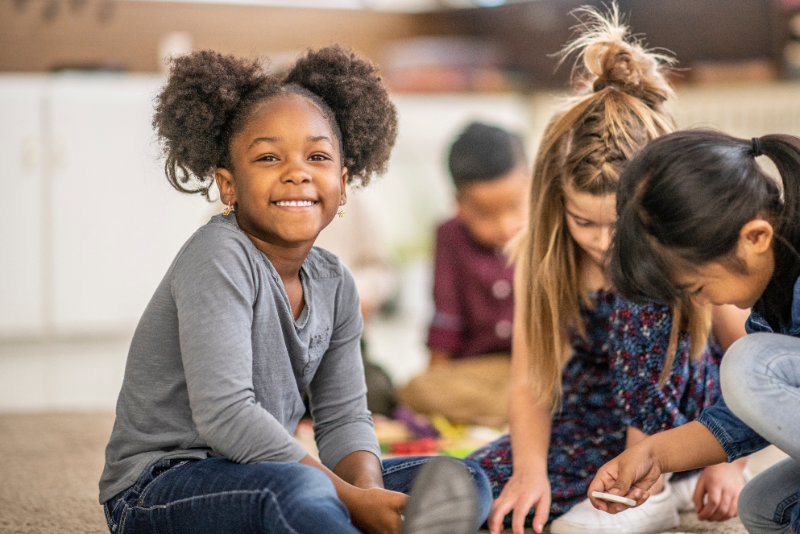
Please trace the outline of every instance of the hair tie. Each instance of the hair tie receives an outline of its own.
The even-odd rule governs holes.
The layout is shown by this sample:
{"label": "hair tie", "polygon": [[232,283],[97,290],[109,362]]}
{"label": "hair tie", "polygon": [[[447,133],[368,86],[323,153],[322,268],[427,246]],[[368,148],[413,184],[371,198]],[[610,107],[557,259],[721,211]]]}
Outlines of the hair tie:
{"label": "hair tie", "polygon": [[760,142],[760,138],[756,137],[755,137],[753,138],[752,139],[752,144],[753,156],[756,157],[763,155]]}

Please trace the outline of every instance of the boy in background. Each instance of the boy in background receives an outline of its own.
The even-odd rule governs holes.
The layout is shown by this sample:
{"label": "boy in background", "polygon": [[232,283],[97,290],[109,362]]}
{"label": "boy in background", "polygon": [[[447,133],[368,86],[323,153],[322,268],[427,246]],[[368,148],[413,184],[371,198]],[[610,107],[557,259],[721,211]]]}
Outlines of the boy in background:
{"label": "boy in background", "polygon": [[449,168],[456,190],[457,215],[439,226],[436,240],[434,286],[435,315],[429,330],[430,365],[427,371],[411,380],[398,394],[398,400],[418,412],[430,415],[439,414],[454,422],[478,424],[499,427],[506,424],[513,311],[513,271],[502,249],[523,227],[527,219],[527,196],[529,173],[521,137],[496,126],[475,122],[468,125],[453,142],[449,155]]}

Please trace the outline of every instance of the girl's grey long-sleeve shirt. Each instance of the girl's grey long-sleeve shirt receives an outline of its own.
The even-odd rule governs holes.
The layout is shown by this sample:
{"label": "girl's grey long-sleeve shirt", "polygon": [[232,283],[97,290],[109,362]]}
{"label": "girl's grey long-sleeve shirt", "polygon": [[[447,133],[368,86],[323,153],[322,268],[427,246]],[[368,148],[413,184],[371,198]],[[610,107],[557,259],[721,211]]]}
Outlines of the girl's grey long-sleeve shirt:
{"label": "girl's grey long-sleeve shirt", "polygon": [[305,303],[301,316],[295,321],[282,281],[273,266],[238,227],[234,214],[215,216],[186,242],[163,278],[139,322],[131,344],[100,485],[101,504],[135,483],[147,467],[162,459],[224,456],[237,463],[298,462],[307,452],[291,437],[304,410],[301,393],[308,387],[317,443],[322,463],[331,469],[350,452],[365,450],[381,455],[366,402],[366,389],[359,345],[362,327],[358,294],[351,274],[332,253],[313,247],[300,271]]}

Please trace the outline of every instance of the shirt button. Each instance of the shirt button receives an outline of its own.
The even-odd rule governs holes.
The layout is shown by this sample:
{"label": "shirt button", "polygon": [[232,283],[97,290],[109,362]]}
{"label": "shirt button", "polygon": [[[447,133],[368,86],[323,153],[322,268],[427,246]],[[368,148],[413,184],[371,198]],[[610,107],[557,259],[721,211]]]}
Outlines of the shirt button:
{"label": "shirt button", "polygon": [[512,322],[504,319],[496,323],[495,328],[495,333],[499,339],[507,339],[511,337],[513,328],[512,326]]}
{"label": "shirt button", "polygon": [[492,286],[492,293],[496,299],[504,299],[511,295],[512,290],[512,284],[506,280],[497,280]]}

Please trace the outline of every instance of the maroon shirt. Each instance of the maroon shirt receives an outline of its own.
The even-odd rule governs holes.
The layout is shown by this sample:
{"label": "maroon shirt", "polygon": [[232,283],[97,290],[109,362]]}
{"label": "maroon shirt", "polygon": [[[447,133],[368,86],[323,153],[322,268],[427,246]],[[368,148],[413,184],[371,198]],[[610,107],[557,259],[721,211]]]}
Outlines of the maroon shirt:
{"label": "maroon shirt", "polygon": [[508,265],[507,257],[500,252],[485,247],[476,242],[458,219],[451,219],[437,228],[434,281],[434,300],[436,312],[429,331],[428,348],[448,351],[455,358],[501,352],[510,353],[513,315],[513,268]]}

